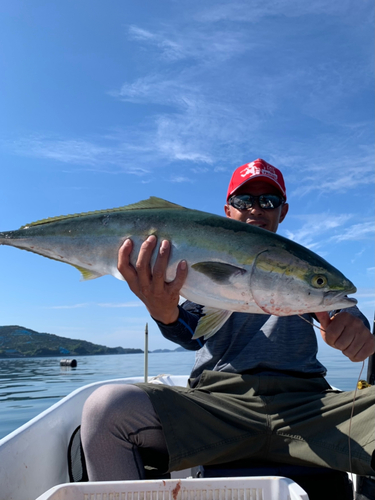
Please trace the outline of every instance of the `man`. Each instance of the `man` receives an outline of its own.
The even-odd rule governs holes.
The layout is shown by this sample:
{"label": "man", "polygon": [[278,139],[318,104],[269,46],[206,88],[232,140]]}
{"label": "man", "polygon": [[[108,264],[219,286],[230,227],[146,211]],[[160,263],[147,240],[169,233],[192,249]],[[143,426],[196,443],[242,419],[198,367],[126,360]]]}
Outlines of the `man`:
{"label": "man", "polygon": [[[252,458],[294,464],[327,466],[339,470],[350,470],[361,475],[375,474],[375,428],[374,421],[375,387],[358,392],[355,404],[355,416],[351,422],[353,394],[333,391],[324,378],[326,370],[317,359],[317,343],[311,315],[279,317],[262,314],[233,313],[216,334],[207,340],[193,340],[192,336],[202,311],[200,306],[187,301],[179,307],[179,292],[187,275],[186,261],[180,262],[174,280],[166,284],[165,277],[170,249],[169,241],[161,241],[156,262],[151,272],[150,259],[157,246],[156,236],[150,236],[141,247],[135,268],[129,263],[133,243],[127,239],[119,252],[118,268],[134,293],[142,300],[164,336],[197,353],[188,388],[170,387],[152,384],[138,384],[134,386],[108,385],[99,389],[86,401],[82,422],[82,439],[90,480],[113,480],[144,478],[143,458],[148,451],[156,452],[168,470],[178,470],[202,464],[224,463],[243,458]],[[288,209],[284,180],[280,171],[262,159],[237,168],[230,181],[225,208],[226,216],[274,232],[287,215]],[[375,351],[375,340],[358,309],[354,307],[330,317],[328,313],[316,313],[324,340],[353,361],[363,361]]]}

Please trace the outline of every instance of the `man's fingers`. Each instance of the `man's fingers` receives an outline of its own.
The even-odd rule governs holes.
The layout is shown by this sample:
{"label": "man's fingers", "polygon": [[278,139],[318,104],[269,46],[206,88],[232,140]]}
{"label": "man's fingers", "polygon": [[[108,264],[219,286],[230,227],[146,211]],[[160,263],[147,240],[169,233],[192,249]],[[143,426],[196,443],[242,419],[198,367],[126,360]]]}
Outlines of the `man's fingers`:
{"label": "man's fingers", "polygon": [[180,262],[177,267],[175,278],[166,284],[166,273],[171,251],[171,243],[167,240],[163,240],[160,246],[158,254],[152,273],[153,290],[156,295],[165,293],[165,291],[172,295],[179,295],[179,292],[187,276],[187,264],[185,260]]}
{"label": "man's fingers", "polygon": [[150,269],[150,263],[153,251],[154,251],[157,241],[156,237],[154,235],[150,235],[142,244],[140,248],[136,265],[137,269],[142,271],[146,269],[149,271]]}
{"label": "man's fingers", "polygon": [[188,272],[188,268],[187,263],[185,260],[181,260],[183,261],[180,261],[177,268],[176,275],[174,282],[173,281],[174,285],[178,291],[181,289],[186,279]]}
{"label": "man's fingers", "polygon": [[[350,353],[350,356],[347,356],[354,362],[359,362],[365,360],[375,352],[375,338],[373,334],[372,337],[369,337],[360,349],[360,350],[355,353]],[[345,352],[344,353],[345,355],[349,355]]]}
{"label": "man's fingers", "polygon": [[339,350],[353,362],[363,361],[375,351],[375,338],[366,327],[360,318],[346,312],[342,312],[330,318],[328,313],[315,313],[321,324],[321,333],[323,338],[327,344]]}
{"label": "man's fingers", "polygon": [[151,270],[151,261],[152,255],[156,245],[157,241],[156,237],[154,235],[150,235],[141,245],[136,264],[136,269],[141,293],[147,296],[150,294],[151,288],[152,275]]}
{"label": "man's fingers", "polygon": [[120,248],[118,254],[118,266],[117,264],[118,269],[124,277],[126,280],[126,275],[129,274],[130,268],[130,255],[132,251],[133,245],[132,241],[130,239],[126,239]]}
{"label": "man's fingers", "polygon": [[[320,323],[320,332],[323,339],[327,344],[332,346],[333,348],[330,337],[329,332],[329,328],[331,320],[329,315],[328,312],[317,312],[319,313],[315,313],[315,314],[317,318]],[[327,331],[328,328],[328,333]]]}
{"label": "man's fingers", "polygon": [[329,312],[317,312],[319,313],[315,313],[315,314],[317,318],[320,323],[321,326],[324,330],[330,323],[330,317],[328,313]]}
{"label": "man's fingers", "polygon": [[157,245],[157,240],[155,236],[151,235],[142,244],[140,248],[135,266],[131,264],[130,256],[134,250],[134,245],[130,239],[126,240],[119,251],[118,258],[118,268],[127,282],[130,288],[144,303],[152,316],[158,320],[167,324],[175,321],[178,316],[178,305],[180,291],[186,278],[188,270],[186,261],[184,260],[177,265],[175,278],[171,281],[166,283],[166,273],[171,251],[171,245],[169,241],[163,240],[158,250],[155,263],[152,267],[152,257]]}
{"label": "man's fingers", "polygon": [[170,253],[170,242],[164,239],[161,243],[155,263],[152,272],[153,280],[153,284],[154,290],[156,294],[163,292],[165,284],[166,274]]}

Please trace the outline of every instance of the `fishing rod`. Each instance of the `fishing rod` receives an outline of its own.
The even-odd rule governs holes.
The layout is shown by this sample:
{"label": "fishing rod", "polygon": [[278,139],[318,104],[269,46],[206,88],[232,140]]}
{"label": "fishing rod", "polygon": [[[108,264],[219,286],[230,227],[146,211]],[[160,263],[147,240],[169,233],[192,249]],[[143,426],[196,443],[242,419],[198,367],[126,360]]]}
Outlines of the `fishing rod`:
{"label": "fishing rod", "polygon": [[145,340],[144,359],[144,382],[147,383],[148,381],[148,323],[146,323],[145,332]]}
{"label": "fishing rod", "polygon": [[[371,476],[364,476],[356,475],[356,498],[373,498],[374,485],[375,481],[375,477]],[[375,385],[375,353],[368,358],[367,379],[368,384]],[[372,330],[372,334],[375,335],[375,313],[374,315],[374,321]]]}
{"label": "fishing rod", "polygon": [[[372,385],[375,385],[375,353],[368,358],[367,378],[368,383]],[[372,334],[375,335],[375,313],[374,315],[374,320],[373,325]]]}

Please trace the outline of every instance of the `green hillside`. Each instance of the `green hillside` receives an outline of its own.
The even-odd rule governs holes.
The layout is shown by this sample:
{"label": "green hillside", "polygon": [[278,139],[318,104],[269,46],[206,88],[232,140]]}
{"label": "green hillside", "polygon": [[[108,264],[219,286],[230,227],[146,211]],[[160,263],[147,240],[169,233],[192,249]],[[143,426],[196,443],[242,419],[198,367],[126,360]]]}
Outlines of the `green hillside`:
{"label": "green hillside", "polygon": [[38,357],[45,356],[76,356],[89,355],[112,354],[120,354],[143,353],[142,349],[135,349],[118,347],[112,348],[82,340],[71,339],[47,333],[40,333],[21,326],[16,325],[14,326],[0,326],[0,358]]}

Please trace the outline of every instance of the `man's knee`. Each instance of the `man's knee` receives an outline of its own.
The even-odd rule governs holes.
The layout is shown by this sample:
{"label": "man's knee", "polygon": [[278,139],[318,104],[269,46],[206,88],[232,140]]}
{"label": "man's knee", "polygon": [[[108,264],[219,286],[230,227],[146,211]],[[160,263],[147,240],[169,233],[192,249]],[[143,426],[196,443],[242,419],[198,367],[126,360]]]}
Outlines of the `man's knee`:
{"label": "man's knee", "polygon": [[100,429],[111,428],[114,426],[118,429],[130,426],[129,432],[133,425],[142,426],[143,421],[146,425],[150,425],[150,420],[154,420],[154,425],[159,422],[152,405],[146,393],[137,386],[124,384],[108,384],[100,387],[89,396],[86,401],[83,409],[82,418],[82,427],[88,426]]}
{"label": "man's knee", "polygon": [[100,387],[93,392],[87,399],[84,405],[82,417],[82,422],[85,426],[89,420],[90,425],[108,425],[119,422],[119,420],[126,419],[126,416],[137,411],[137,406],[139,406],[139,401],[143,394],[139,395],[139,391],[144,392],[135,386],[122,384],[108,384]]}

